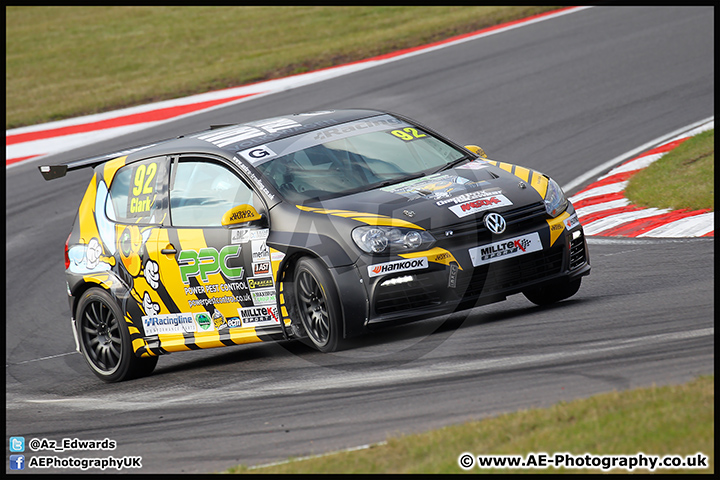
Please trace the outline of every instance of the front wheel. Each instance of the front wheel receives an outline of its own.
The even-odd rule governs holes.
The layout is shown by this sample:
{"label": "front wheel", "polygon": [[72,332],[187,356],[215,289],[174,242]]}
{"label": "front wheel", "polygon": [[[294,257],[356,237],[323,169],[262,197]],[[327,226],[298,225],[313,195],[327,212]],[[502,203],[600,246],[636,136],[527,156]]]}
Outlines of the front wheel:
{"label": "front wheel", "polygon": [[130,335],[122,312],[111,295],[101,288],[89,288],[82,296],[78,304],[76,319],[81,349],[86,361],[94,373],[101,379],[107,382],[117,382],[150,374],[157,364],[158,357],[140,358],[136,356],[133,350]]}
{"label": "front wheel", "polygon": [[318,259],[306,257],[299,261],[295,270],[294,283],[294,289],[297,311],[303,327],[314,347],[323,352],[331,352],[338,349],[342,339],[342,332],[341,311],[336,288],[331,276],[324,264]]}
{"label": "front wheel", "polygon": [[546,284],[523,292],[526,298],[533,303],[540,306],[552,304],[568,298],[576,294],[580,287],[581,283],[581,278],[573,281],[563,281]]}

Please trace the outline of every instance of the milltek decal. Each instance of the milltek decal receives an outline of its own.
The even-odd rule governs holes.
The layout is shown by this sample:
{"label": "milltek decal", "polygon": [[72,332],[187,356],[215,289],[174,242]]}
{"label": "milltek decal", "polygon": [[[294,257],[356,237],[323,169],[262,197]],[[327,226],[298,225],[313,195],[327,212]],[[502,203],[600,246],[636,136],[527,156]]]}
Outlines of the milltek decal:
{"label": "milltek decal", "polygon": [[469,249],[469,253],[474,266],[478,266],[537,251],[542,250],[542,245],[538,232],[515,238],[505,240],[498,242]]}
{"label": "milltek decal", "polygon": [[175,333],[196,332],[196,325],[191,314],[167,314],[165,315],[143,316],[141,319],[145,331],[145,335],[152,335],[170,333]]}
{"label": "milltek decal", "polygon": [[428,257],[423,257],[421,258],[417,258],[405,260],[401,260],[368,266],[368,274],[370,278],[391,273],[422,269],[428,268]]}
{"label": "milltek decal", "polygon": [[493,208],[512,205],[514,204],[503,195],[493,195],[495,196],[471,201],[450,207],[448,208],[460,218]]}
{"label": "milltek decal", "polygon": [[274,307],[255,307],[239,308],[237,309],[243,327],[269,325],[279,325],[280,323],[277,308],[273,306]]}

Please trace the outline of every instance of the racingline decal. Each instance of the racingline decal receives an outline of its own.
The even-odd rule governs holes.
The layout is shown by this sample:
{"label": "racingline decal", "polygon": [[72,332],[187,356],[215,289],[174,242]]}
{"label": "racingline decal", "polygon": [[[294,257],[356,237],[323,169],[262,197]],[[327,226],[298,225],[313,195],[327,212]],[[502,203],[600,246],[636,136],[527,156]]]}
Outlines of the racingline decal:
{"label": "racingline decal", "polygon": [[145,316],[141,318],[146,336],[160,334],[173,333],[196,332],[196,325],[191,314],[184,314],[172,314]]}
{"label": "racingline decal", "polygon": [[368,266],[368,274],[370,278],[386,274],[428,268],[428,258],[426,257],[419,258],[407,259],[372,265]]}
{"label": "racingline decal", "polygon": [[514,204],[504,195],[495,195],[490,197],[473,200],[457,205],[448,208],[460,218],[493,208],[512,205]]}
{"label": "racingline decal", "polygon": [[478,266],[537,251],[542,250],[542,244],[538,233],[536,232],[530,234],[493,243],[469,249],[469,253],[474,267]]}

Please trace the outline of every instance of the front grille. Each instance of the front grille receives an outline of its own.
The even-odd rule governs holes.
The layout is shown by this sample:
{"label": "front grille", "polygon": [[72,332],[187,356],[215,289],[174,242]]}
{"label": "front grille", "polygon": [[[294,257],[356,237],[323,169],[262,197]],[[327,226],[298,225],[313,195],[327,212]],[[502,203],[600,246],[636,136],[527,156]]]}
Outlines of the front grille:
{"label": "front grille", "polygon": [[[492,234],[486,227],[482,219],[485,215],[479,215],[471,220],[448,226],[429,230],[434,237],[443,243],[439,246],[446,248],[464,245],[479,245],[492,241]],[[543,224],[547,216],[544,203],[542,201],[510,210],[501,213],[506,222],[506,229],[502,236],[509,236],[521,232],[532,230]]]}
{"label": "front grille", "polygon": [[465,276],[458,279],[457,292],[466,297],[471,297],[504,292],[520,285],[560,273],[563,260],[563,246],[559,245],[546,251],[536,252],[481,266],[475,268],[471,276]]}

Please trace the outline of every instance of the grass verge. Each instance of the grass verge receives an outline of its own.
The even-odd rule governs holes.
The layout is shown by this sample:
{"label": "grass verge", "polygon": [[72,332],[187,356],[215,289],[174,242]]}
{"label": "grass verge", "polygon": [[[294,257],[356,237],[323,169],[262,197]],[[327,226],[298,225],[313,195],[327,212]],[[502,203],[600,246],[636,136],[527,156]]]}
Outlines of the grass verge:
{"label": "grass verge", "polygon": [[559,8],[543,6],[438,6],[424,7],[402,6],[296,6],[274,7],[247,6],[223,7],[110,6],[106,7],[6,6],[6,129],[201,93],[338,65],[429,43]]}
{"label": "grass verge", "polygon": [[644,207],[699,210],[704,209],[714,209],[714,128],[690,138],[649,166],[632,176],[625,190],[625,197],[634,204]]}
{"label": "grass verge", "polygon": [[[458,456],[464,452],[480,455],[525,455],[531,452],[552,454],[566,452],[576,455],[634,455],[640,452],[646,455],[694,455],[699,452],[709,457],[707,469],[656,469],[655,473],[714,473],[714,376],[706,376],[682,385],[643,388],[627,391],[606,393],[589,398],[559,403],[549,408],[522,411],[448,427],[423,433],[389,438],[387,443],[364,450],[345,452],[257,469],[239,466],[224,473],[463,473],[458,464]],[[480,469],[476,466],[469,473],[602,473],[600,469]],[[614,473],[627,473],[622,469],[614,469]],[[633,471],[647,473],[647,468]]]}

